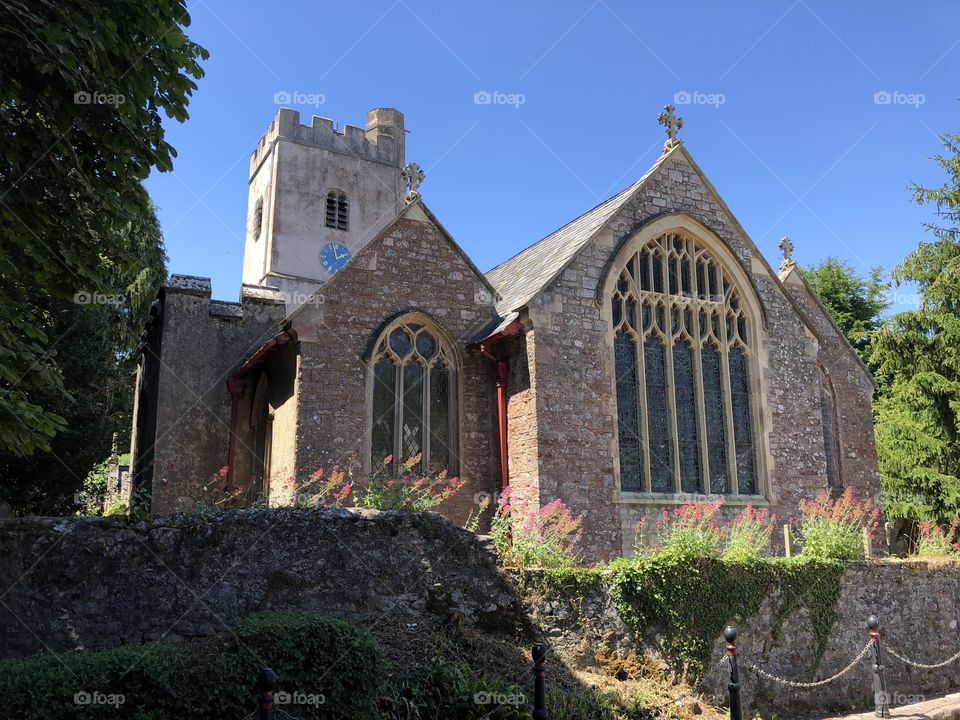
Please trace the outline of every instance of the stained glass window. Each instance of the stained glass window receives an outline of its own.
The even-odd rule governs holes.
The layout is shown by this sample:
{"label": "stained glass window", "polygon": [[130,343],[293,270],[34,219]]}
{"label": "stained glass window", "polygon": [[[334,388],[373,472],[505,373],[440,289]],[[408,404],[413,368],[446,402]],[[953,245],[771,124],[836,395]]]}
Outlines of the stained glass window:
{"label": "stained glass window", "polygon": [[373,391],[372,460],[375,467],[379,466],[387,457],[394,454],[395,391],[396,367],[389,359],[383,358],[374,365]]}
{"label": "stained glass window", "polygon": [[378,467],[386,456],[392,455],[396,464],[420,453],[424,470],[455,472],[457,427],[455,355],[439,329],[418,317],[415,322],[408,318],[395,321],[385,330],[375,346],[371,369],[373,377],[372,401],[371,466]]}
{"label": "stained glass window", "polygon": [[668,405],[664,346],[656,336],[647,337],[644,346],[644,359],[646,378],[647,411],[650,458],[651,485],[653,492],[672,492],[674,488],[672,438],[670,413]]}
{"label": "stained glass window", "polygon": [[747,360],[741,348],[735,347],[729,352],[731,396],[733,415],[734,434],[737,460],[736,465],[740,493],[750,494],[755,492],[756,486],[754,468],[754,454],[751,411],[749,400],[749,382]]}
{"label": "stained glass window", "polygon": [[637,350],[634,340],[625,332],[619,332],[615,340],[616,382],[617,393],[620,457],[621,489],[636,491],[642,490],[642,439],[640,435],[637,372]]}
{"label": "stained glass window", "polygon": [[700,471],[698,425],[695,381],[693,367],[693,351],[687,343],[681,343],[673,347],[674,380],[676,403],[677,431],[681,488],[682,492],[695,493],[700,491]]}
{"label": "stained glass window", "polygon": [[752,318],[738,288],[717,257],[684,232],[670,232],[651,240],[629,259],[617,277],[611,300],[616,376],[617,412],[621,489],[626,492],[756,494],[759,490],[751,380],[755,355]]}
{"label": "stained glass window", "polygon": [[706,439],[710,477],[710,492],[721,494],[730,493],[730,488],[727,467],[727,444],[724,402],[722,391],[722,379],[721,356],[716,346],[708,342],[701,350],[701,355],[707,435]]}

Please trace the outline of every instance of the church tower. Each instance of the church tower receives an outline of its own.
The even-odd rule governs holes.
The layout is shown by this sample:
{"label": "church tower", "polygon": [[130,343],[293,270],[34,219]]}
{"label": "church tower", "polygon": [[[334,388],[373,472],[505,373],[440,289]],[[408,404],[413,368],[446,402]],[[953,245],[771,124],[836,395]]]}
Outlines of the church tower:
{"label": "church tower", "polygon": [[401,210],[403,198],[402,170],[405,162],[404,114],[392,108],[375,108],[366,114],[366,129],[348,125],[337,131],[331,119],[314,116],[310,125],[302,125],[297,110],[280,109],[251,157],[243,277],[243,284],[276,286],[285,297],[288,311],[300,305]]}

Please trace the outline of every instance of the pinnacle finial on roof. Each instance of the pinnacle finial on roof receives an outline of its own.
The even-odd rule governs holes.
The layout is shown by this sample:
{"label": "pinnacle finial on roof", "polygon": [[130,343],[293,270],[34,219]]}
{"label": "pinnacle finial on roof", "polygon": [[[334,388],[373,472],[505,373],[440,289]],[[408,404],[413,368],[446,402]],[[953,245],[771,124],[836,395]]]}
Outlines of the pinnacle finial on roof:
{"label": "pinnacle finial on roof", "polygon": [[403,169],[402,176],[407,190],[405,200],[406,205],[420,198],[419,188],[425,178],[425,174],[418,163],[409,163]]}
{"label": "pinnacle finial on roof", "polygon": [[785,236],[779,241],[778,247],[782,250],[783,258],[779,271],[784,272],[789,270],[796,266],[796,261],[792,258],[792,254],[795,248],[793,243],[789,237]]}
{"label": "pinnacle finial on roof", "polygon": [[673,105],[666,105],[663,110],[658,116],[658,124],[664,125],[668,138],[664,146],[664,151],[667,151],[683,143],[677,136],[677,132],[683,127],[683,118],[675,115],[675,109]]}

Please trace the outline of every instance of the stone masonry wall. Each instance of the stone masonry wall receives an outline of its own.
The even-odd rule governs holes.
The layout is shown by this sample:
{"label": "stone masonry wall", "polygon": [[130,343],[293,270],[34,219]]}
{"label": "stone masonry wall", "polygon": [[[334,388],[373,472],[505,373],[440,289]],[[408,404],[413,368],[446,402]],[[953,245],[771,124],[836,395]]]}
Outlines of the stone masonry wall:
{"label": "stone masonry wall", "polygon": [[210,279],[174,276],[162,292],[162,337],[160,358],[147,357],[144,361],[159,364],[159,382],[156,398],[156,433],[154,438],[138,438],[133,453],[143,453],[151,443],[154,447],[152,511],[159,513],[188,509],[199,497],[201,489],[220,468],[227,464],[230,432],[230,396],[226,386],[227,378],[246,358],[279,331],[284,314],[282,299],[260,298],[247,293],[240,304],[211,301]]}
{"label": "stone masonry wall", "polygon": [[[607,558],[632,552],[637,519],[655,517],[665,506],[619,499],[615,478],[616,434],[613,355],[609,327],[609,301],[599,307],[593,302],[598,286],[602,288],[610,259],[624,241],[654,219],[672,213],[686,213],[715,233],[726,245],[752,281],[753,289],[764,312],[760,342],[761,380],[766,389],[761,454],[766,456],[769,506],[783,518],[796,513],[800,498],[811,497],[827,486],[819,396],[818,344],[767,265],[755,254],[737,224],[681,152],[673,152],[592,244],[583,249],[562,274],[530,303],[529,312],[536,335],[536,404],[539,428],[541,503],[559,497],[585,517],[584,551],[588,557]],[[856,434],[863,422],[870,422],[870,411],[860,402],[848,412],[853,422],[845,440],[877,493],[879,489],[871,434]]]}
{"label": "stone masonry wall", "polygon": [[[875,389],[871,379],[850,348],[845,337],[840,333],[807,285],[799,276],[799,271],[794,270],[786,278],[785,287],[800,305],[822,339],[819,346],[818,359],[833,390],[839,450],[838,457],[841,484],[853,486],[858,496],[874,496],[879,489],[879,475],[877,466],[872,409],[872,403]],[[879,505],[879,496],[872,499]]]}
{"label": "stone masonry wall", "polygon": [[[412,642],[428,628],[453,622],[512,637],[528,634],[547,643],[555,660],[577,669],[595,668],[602,655],[658,654],[657,627],[636,633],[623,623],[605,585],[581,597],[541,592],[535,571],[518,583],[499,573],[493,551],[483,539],[454,526],[436,514],[311,509],[289,510],[246,509],[221,513],[162,516],[134,524],[119,518],[0,518],[0,659],[20,658],[46,651],[58,652],[225,633],[251,612],[298,609],[396,629],[398,641]],[[960,563],[886,560],[851,564],[845,575],[825,653],[815,666],[810,615],[802,605],[785,618],[780,632],[775,632],[777,610],[784,602],[776,593],[765,599],[756,617],[727,619],[738,626],[743,691],[749,717],[758,709],[762,717],[801,718],[872,703],[872,672],[867,659],[841,680],[814,691],[794,691],[759,680],[746,666],[755,663],[774,675],[803,682],[830,676],[847,665],[868,641],[864,619],[876,612],[884,625],[883,643],[916,661],[935,664],[960,650]],[[930,696],[960,687],[960,663],[935,671],[913,670],[886,653],[887,687],[897,705],[907,696]],[[717,703],[725,702],[726,681],[721,669],[701,688]],[[724,647],[719,636],[713,648],[711,668],[719,661]]]}
{"label": "stone masonry wall", "polygon": [[301,359],[297,432],[297,477],[306,477],[320,465],[328,467],[368,453],[364,440],[368,415],[368,364],[363,356],[384,323],[403,312],[420,311],[432,318],[451,338],[460,360],[459,385],[459,467],[466,485],[443,510],[452,519],[461,523],[475,506],[474,495],[479,492],[491,494],[496,486],[497,466],[492,368],[490,361],[475,351],[467,351],[467,344],[492,317],[492,295],[483,280],[436,225],[415,207],[369,244],[323,288],[322,303],[307,304],[293,319],[293,327],[298,335]]}
{"label": "stone masonry wall", "polygon": [[357,622],[398,625],[402,634],[447,619],[450,613],[484,630],[517,621],[521,604],[495,567],[495,559],[475,535],[446,523],[439,515],[368,511],[247,509],[209,515],[171,515],[132,525],[119,518],[30,518],[0,519],[0,593],[0,659],[23,657],[43,651],[58,652],[144,642],[161,638],[175,639],[227,632],[244,617],[258,611],[298,609],[327,614]]}
{"label": "stone masonry wall", "polygon": [[[872,660],[866,658],[840,680],[812,690],[795,690],[759,677],[746,666],[753,664],[778,677],[803,682],[828,678],[847,666],[867,644],[866,619],[872,614],[878,615],[882,624],[881,650],[887,644],[909,659],[928,664],[941,662],[960,650],[960,564],[954,562],[895,561],[887,560],[852,564],[843,579],[836,617],[823,658],[814,665],[814,633],[808,610],[802,606],[784,619],[781,631],[775,635],[776,609],[783,603],[778,594],[767,598],[756,616],[748,619],[728,618],[737,626],[741,684],[745,716],[753,718],[755,710],[763,718],[808,718],[851,709],[874,707]],[[637,634],[622,621],[607,586],[582,598],[545,597],[530,589],[525,599],[528,612],[545,634],[545,641],[565,663],[578,667],[597,667],[597,658],[608,653],[617,659],[648,652],[659,658],[656,627]],[[960,687],[960,662],[930,672],[909,667],[888,652],[884,656],[886,685],[893,706],[919,701]],[[728,670],[720,667],[700,688],[713,703],[727,704]],[[724,643],[718,632],[709,667],[714,668],[723,656]]]}

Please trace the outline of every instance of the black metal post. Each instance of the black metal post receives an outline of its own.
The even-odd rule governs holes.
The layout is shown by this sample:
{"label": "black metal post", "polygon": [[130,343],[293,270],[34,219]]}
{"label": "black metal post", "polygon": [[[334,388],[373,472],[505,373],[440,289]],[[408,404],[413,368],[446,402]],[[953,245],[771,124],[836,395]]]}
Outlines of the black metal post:
{"label": "black metal post", "polygon": [[730,680],[728,686],[730,702],[730,720],[742,720],[743,717],[741,700],[736,647],[737,629],[732,626],[727,626],[724,631],[724,637],[726,641],[726,652],[730,668]]}
{"label": "black metal post", "polygon": [[883,718],[890,718],[888,697],[885,686],[884,669],[882,662],[880,643],[880,621],[874,614],[868,618],[867,624],[871,641],[873,645],[874,657],[874,688],[875,716]]}
{"label": "black metal post", "polygon": [[548,717],[546,704],[545,681],[545,659],[547,651],[546,645],[542,644],[535,644],[532,649],[532,656],[534,663],[534,697],[533,720],[547,720]]}
{"label": "black metal post", "polygon": [[278,678],[276,674],[269,668],[263,668],[258,674],[256,684],[256,690],[258,694],[259,712],[259,720],[273,720],[274,691],[276,690]]}

